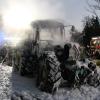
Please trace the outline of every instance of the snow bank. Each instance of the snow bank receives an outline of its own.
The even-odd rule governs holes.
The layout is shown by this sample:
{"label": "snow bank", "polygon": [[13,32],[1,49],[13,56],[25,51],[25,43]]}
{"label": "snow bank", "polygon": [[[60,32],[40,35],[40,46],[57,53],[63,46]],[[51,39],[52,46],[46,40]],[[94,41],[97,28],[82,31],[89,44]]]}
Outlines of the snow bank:
{"label": "snow bank", "polygon": [[[12,67],[6,66],[1,66],[0,64],[0,100],[11,100],[12,97],[12,100],[100,100],[100,86],[97,88],[95,88],[91,86],[84,85],[79,88],[74,89],[70,89],[65,87],[66,88],[59,88],[59,89],[54,95],[43,92],[38,89],[35,85],[35,79],[27,77],[23,77],[19,76],[17,72],[12,73]],[[97,70],[100,71],[100,69]]]}

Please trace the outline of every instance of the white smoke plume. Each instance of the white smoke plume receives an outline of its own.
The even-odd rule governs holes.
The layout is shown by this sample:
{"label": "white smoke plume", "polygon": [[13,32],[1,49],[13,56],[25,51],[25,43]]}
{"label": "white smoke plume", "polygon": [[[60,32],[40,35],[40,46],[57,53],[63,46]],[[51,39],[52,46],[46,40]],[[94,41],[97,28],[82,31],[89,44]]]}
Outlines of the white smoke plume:
{"label": "white smoke plume", "polygon": [[[15,38],[19,38],[17,39],[19,40],[15,39],[15,42],[13,38],[12,41],[13,42],[19,43],[19,41],[24,39],[28,36],[26,35],[31,32],[31,30],[30,25],[32,21],[39,20],[51,19],[54,20],[59,20],[65,24],[66,24],[65,19],[66,21],[66,14],[63,6],[64,6],[62,2],[59,0],[2,0],[2,5],[4,5],[0,7],[1,8],[3,23],[3,29],[5,32],[7,36],[7,38],[11,38],[10,39],[14,37]],[[29,31],[28,33],[25,31]],[[64,0],[63,0],[64,2],[66,1]],[[53,25],[52,27],[54,27]]]}

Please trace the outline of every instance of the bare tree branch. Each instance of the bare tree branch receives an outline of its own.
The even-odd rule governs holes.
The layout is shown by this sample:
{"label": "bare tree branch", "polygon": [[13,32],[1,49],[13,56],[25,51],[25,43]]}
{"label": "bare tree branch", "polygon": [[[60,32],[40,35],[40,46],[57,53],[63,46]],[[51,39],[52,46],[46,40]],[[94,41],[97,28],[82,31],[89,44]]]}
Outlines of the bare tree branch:
{"label": "bare tree branch", "polygon": [[[96,16],[98,16],[96,10],[96,5],[90,4],[89,0],[87,0],[87,3],[89,8],[86,9],[86,10]],[[97,1],[98,1],[99,0],[97,0]]]}

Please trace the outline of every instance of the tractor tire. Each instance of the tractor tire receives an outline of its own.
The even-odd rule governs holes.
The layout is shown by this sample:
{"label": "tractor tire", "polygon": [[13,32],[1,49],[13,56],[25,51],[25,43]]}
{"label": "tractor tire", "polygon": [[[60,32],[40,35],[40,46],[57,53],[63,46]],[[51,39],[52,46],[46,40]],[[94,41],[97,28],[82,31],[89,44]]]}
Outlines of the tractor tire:
{"label": "tractor tire", "polygon": [[39,67],[37,80],[37,84],[41,90],[51,93],[54,93],[59,86],[61,82],[61,75],[60,64],[56,57],[54,52],[46,54],[46,56],[40,57],[43,59],[40,59],[39,63]]}
{"label": "tractor tire", "polygon": [[26,75],[26,71],[24,67],[22,66],[21,65],[19,69],[19,73],[21,76],[25,76]]}
{"label": "tractor tire", "polygon": [[[19,68],[19,74],[22,76],[34,74],[31,72],[33,72],[33,68],[32,59],[31,60],[32,56],[30,53],[27,57],[25,53],[27,52],[26,51],[25,49],[25,52],[22,53],[21,60]],[[30,52],[31,52],[31,51],[30,50]]]}
{"label": "tractor tire", "polygon": [[26,74],[26,68],[25,70],[26,65],[25,61],[25,57],[23,57],[22,56],[21,61],[18,71],[19,69],[19,73],[21,76],[25,76]]}
{"label": "tractor tire", "polygon": [[91,86],[92,86],[96,87],[100,85],[100,75],[97,73],[93,74],[95,75],[90,75],[87,80],[87,83]]}

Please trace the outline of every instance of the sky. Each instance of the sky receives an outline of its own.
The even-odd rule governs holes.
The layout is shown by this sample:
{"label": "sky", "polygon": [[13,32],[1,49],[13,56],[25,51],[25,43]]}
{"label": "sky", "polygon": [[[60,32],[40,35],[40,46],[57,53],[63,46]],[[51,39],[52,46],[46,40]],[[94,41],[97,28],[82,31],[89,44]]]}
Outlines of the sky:
{"label": "sky", "polygon": [[0,35],[0,46],[2,46],[5,40],[4,39],[4,34],[1,30]]}
{"label": "sky", "polygon": [[[21,32],[22,30],[23,29],[29,27],[30,23],[35,20],[42,19],[55,19],[61,21],[66,25],[72,24],[70,25],[75,25],[75,26],[78,30],[82,30],[83,26],[83,25],[82,21],[84,17],[89,15],[90,13],[85,9],[88,7],[86,1],[87,0],[0,0],[0,10],[3,21],[2,20],[3,25],[3,29],[5,33],[7,33],[11,36],[16,36],[16,37],[20,35],[19,29]],[[21,35],[23,36],[22,33]]]}
{"label": "sky", "polygon": [[17,10],[17,6],[18,7],[22,9],[22,10],[25,9],[26,13],[32,13],[29,15],[33,16],[31,18],[32,20],[39,19],[58,19],[63,21],[69,24],[74,24],[79,30],[82,26],[82,19],[90,13],[86,10],[87,5],[86,2],[86,0],[0,0],[0,10],[3,14],[4,17],[5,15],[5,13],[10,13],[11,9],[13,9],[15,6]]}

